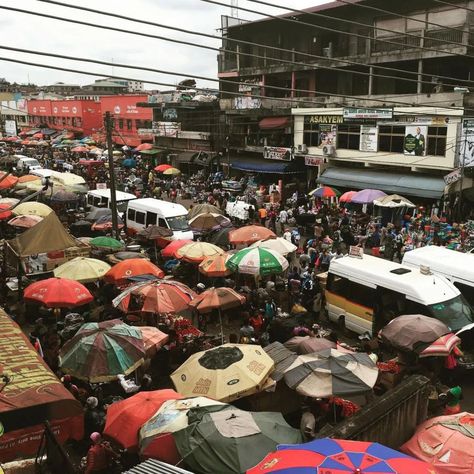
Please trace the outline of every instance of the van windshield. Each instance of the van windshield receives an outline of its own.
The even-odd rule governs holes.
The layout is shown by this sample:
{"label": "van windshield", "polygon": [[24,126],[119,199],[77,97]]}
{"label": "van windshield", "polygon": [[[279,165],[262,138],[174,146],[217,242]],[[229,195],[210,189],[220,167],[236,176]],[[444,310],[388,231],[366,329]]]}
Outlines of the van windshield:
{"label": "van windshield", "polygon": [[24,161],[27,166],[40,166],[40,164],[36,159],[30,158],[25,160]]}
{"label": "van windshield", "polygon": [[170,229],[174,231],[185,231],[189,229],[188,223],[185,215],[181,215],[183,216],[168,217],[166,220]]}
{"label": "van windshield", "polygon": [[452,299],[439,303],[428,305],[429,310],[432,316],[443,322],[453,331],[457,331],[469,324],[473,323],[474,319],[473,310],[461,294],[460,295]]}

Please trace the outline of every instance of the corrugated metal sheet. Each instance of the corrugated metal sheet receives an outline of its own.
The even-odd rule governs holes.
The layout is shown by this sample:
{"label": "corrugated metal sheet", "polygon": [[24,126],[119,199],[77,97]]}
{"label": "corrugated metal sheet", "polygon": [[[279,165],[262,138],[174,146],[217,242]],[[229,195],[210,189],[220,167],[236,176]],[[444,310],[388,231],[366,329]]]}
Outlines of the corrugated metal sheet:
{"label": "corrugated metal sheet", "polygon": [[125,472],[124,474],[195,474],[190,471],[182,469],[172,465],[156,460],[152,459],[148,459],[148,460],[136,466],[130,470]]}

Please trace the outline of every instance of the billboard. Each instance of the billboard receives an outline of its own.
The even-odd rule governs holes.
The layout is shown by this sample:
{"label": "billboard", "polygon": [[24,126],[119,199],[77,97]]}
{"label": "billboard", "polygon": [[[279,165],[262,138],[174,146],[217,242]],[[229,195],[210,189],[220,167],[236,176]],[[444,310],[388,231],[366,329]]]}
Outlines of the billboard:
{"label": "billboard", "polygon": [[462,167],[470,167],[474,166],[474,118],[463,120],[462,132],[461,136],[460,147],[460,163]]}
{"label": "billboard", "polygon": [[14,120],[5,120],[4,126],[5,132],[7,136],[16,136],[17,134],[17,130],[16,121]]}
{"label": "billboard", "polygon": [[426,156],[426,143],[428,130],[428,126],[415,125],[417,126],[406,126],[405,130],[404,149],[404,155],[422,156]]}

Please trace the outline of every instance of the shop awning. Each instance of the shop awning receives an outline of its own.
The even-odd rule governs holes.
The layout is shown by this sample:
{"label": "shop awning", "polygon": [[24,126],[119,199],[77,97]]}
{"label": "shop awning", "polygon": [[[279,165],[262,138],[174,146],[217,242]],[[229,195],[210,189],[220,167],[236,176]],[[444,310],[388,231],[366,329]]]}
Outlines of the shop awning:
{"label": "shop awning", "polygon": [[404,196],[415,196],[424,198],[437,199],[441,198],[444,192],[445,187],[444,178],[425,174],[411,173],[396,173],[363,168],[357,169],[338,167],[333,167],[325,170],[317,181],[324,185],[344,188],[359,189],[367,189],[365,188],[379,189],[388,193],[395,193]]}
{"label": "shop awning", "polygon": [[247,159],[231,160],[231,167],[236,170],[260,173],[290,174],[295,174],[306,173],[306,169],[295,169],[292,162],[278,161],[273,161],[255,158],[251,158]]}
{"label": "shop awning", "polygon": [[175,466],[170,465],[166,463],[153,459],[149,459],[137,465],[130,470],[125,472],[124,474],[192,474],[191,472]]}
{"label": "shop awning", "polygon": [[267,117],[259,121],[259,128],[262,129],[280,129],[288,127],[290,122],[290,118],[288,117]]}

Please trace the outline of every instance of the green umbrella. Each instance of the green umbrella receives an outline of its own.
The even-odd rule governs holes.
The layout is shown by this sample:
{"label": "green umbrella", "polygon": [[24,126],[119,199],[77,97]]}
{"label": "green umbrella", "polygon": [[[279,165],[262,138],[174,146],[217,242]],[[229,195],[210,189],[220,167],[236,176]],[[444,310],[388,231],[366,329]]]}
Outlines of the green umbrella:
{"label": "green umbrella", "polygon": [[277,445],[299,443],[302,439],[300,432],[286,423],[281,413],[265,412],[248,412],[226,405],[191,409],[188,414],[189,426],[173,434],[177,449],[185,464],[195,472],[202,474],[216,474],[244,473],[249,469],[257,464],[269,452],[274,451]]}
{"label": "green umbrella", "polygon": [[248,248],[241,250],[229,258],[226,263],[226,267],[235,272],[246,274],[266,276],[264,275],[278,274],[284,272],[288,267],[288,261],[280,254],[276,251],[261,247],[255,248]]}
{"label": "green umbrella", "polygon": [[89,243],[90,245],[96,247],[111,249],[119,249],[123,248],[123,244],[119,241],[111,237],[102,236],[92,239]]}
{"label": "green umbrella", "polygon": [[68,373],[80,379],[87,380],[92,383],[114,381],[119,374],[127,375],[144,363],[145,349],[141,331],[118,320],[112,320],[99,323],[90,323],[84,324],[74,337],[63,346],[60,351],[60,366],[63,372]]}
{"label": "green umbrella", "polygon": [[138,153],[142,154],[149,155],[154,155],[159,153],[163,150],[155,149],[151,149],[149,150],[143,150]]}

